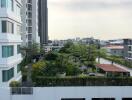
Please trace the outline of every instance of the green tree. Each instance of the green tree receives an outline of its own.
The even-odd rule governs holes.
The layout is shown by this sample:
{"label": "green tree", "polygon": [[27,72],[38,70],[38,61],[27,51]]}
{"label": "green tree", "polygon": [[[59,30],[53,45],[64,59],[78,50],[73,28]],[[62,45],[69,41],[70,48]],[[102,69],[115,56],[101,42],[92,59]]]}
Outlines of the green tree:
{"label": "green tree", "polygon": [[68,49],[73,45],[73,43],[69,41],[70,42],[68,42],[64,45],[65,46],[61,48],[59,52],[62,53],[68,53],[72,52]]}
{"label": "green tree", "polygon": [[35,78],[39,76],[44,76],[44,74],[46,67],[46,63],[43,61],[38,61],[38,62],[33,64],[32,67],[32,80],[33,80],[37,79]]}

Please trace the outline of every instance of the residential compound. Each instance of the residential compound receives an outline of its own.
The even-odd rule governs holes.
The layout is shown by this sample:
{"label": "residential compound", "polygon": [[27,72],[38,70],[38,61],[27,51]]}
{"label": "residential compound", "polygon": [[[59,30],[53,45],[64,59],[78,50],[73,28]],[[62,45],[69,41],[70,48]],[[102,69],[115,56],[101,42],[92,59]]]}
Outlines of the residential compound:
{"label": "residential compound", "polygon": [[22,8],[22,23],[23,21],[22,28],[23,33],[22,35],[23,45],[29,45],[33,43],[33,42],[38,43],[40,43],[40,39],[38,31],[38,0],[22,0],[23,7]]}
{"label": "residential compound", "polygon": [[105,43],[105,46],[104,44],[102,48],[106,49],[108,54],[110,55],[121,56],[125,58],[127,60],[131,61],[132,59],[132,39],[121,39],[117,40],[110,40]]}
{"label": "residential compound", "polygon": [[10,81],[15,80],[20,80],[21,78],[21,76],[19,64],[21,62],[22,58],[20,52],[20,46],[22,41],[21,38],[21,29],[22,23],[20,14],[20,10],[22,6],[21,0],[1,0],[0,3],[0,86],[4,87],[9,85]]}

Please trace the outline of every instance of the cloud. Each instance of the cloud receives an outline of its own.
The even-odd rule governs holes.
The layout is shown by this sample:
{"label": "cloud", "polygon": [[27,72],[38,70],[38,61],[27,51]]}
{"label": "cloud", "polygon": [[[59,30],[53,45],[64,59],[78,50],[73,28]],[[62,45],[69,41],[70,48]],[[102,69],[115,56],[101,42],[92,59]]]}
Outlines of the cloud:
{"label": "cloud", "polygon": [[95,37],[104,39],[122,37],[132,37],[132,32],[131,28],[132,24],[132,0],[50,0],[48,1],[49,7],[49,28],[50,38],[54,39],[57,38],[61,39],[64,38],[69,38],[76,37],[81,36],[79,37],[90,36],[95,36]]}
{"label": "cloud", "polygon": [[80,11],[93,10],[102,9],[106,8],[104,9],[109,9],[114,8],[114,9],[119,7],[126,8],[132,8],[132,0],[51,0],[50,3],[52,6],[60,7],[70,11]]}

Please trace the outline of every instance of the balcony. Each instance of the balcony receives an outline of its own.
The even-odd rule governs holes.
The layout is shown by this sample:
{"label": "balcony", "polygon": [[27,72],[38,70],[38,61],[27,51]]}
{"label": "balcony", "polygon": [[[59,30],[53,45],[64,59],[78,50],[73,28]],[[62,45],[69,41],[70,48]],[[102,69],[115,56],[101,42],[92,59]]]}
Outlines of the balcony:
{"label": "balcony", "polygon": [[17,12],[13,12],[9,10],[6,8],[0,8],[0,17],[5,18],[9,18],[21,23],[21,16],[17,16],[16,13]]}
{"label": "balcony", "polygon": [[11,57],[5,58],[0,58],[0,66],[5,67],[9,67],[15,64],[15,65],[20,63],[22,59],[21,54],[16,55]]}
{"label": "balcony", "polygon": [[0,33],[0,43],[9,42],[22,42],[21,37],[22,36],[18,34],[4,33]]}
{"label": "balcony", "polygon": [[31,87],[15,87],[17,88],[13,87],[15,88],[11,88],[10,91],[12,95],[32,95],[33,93],[33,88]]}

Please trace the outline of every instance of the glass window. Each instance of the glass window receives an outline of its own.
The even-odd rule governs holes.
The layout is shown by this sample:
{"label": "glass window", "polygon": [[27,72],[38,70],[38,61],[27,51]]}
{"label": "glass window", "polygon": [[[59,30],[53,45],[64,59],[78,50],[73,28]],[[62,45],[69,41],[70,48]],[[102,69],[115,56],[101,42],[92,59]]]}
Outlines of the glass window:
{"label": "glass window", "polygon": [[7,0],[8,4],[8,8],[12,11],[14,10],[14,4],[13,0]]}
{"label": "glass window", "polygon": [[28,34],[28,40],[32,40],[32,34]]}
{"label": "glass window", "polygon": [[92,98],[92,100],[115,100],[115,98]]}
{"label": "glass window", "polygon": [[17,52],[19,55],[20,51],[20,45],[17,45]]}
{"label": "glass window", "polygon": [[122,98],[122,100],[132,100],[132,98]]}
{"label": "glass window", "polygon": [[28,18],[32,18],[32,13],[30,12],[28,12]]}
{"label": "glass window", "polygon": [[2,57],[5,58],[9,57],[14,55],[14,47],[12,46],[2,46]]}
{"label": "glass window", "polygon": [[17,11],[16,12],[19,17],[21,15],[21,11],[19,6],[17,4],[17,10],[16,8]]}
{"label": "glass window", "polygon": [[28,7],[27,7],[30,12],[32,9],[32,5],[30,4],[28,4]]}
{"label": "glass window", "polygon": [[1,0],[1,8],[5,8],[6,6],[6,0]]}
{"label": "glass window", "polygon": [[2,33],[14,33],[14,24],[12,22],[6,21],[2,21]]}
{"label": "glass window", "polygon": [[27,3],[32,3],[32,0],[27,0]]}
{"label": "glass window", "polygon": [[32,33],[32,27],[28,27],[28,33]]}
{"label": "glass window", "polygon": [[19,25],[17,25],[17,34],[21,34],[21,26]]}
{"label": "glass window", "polygon": [[14,77],[14,68],[12,68],[8,70],[3,70],[2,73],[2,78],[3,82],[6,82],[10,80],[10,79]]}
{"label": "glass window", "polygon": [[2,33],[7,33],[7,25],[6,21],[2,21]]}
{"label": "glass window", "polygon": [[17,72],[18,74],[21,70],[21,67],[18,63],[17,68]]}

